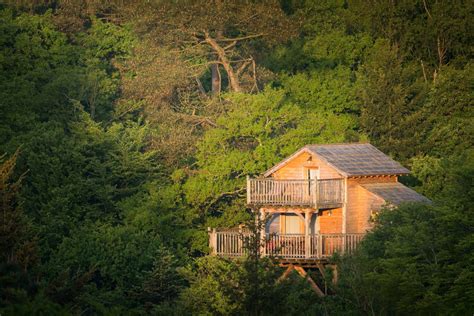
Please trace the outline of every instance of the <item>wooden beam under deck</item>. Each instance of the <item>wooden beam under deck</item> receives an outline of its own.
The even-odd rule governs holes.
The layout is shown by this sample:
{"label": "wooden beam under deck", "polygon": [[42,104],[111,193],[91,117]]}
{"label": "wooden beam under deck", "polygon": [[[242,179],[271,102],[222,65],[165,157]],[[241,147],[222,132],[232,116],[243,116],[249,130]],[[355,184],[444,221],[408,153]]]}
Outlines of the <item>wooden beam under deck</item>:
{"label": "wooden beam under deck", "polygon": [[329,262],[328,258],[314,259],[291,259],[275,258],[275,263],[282,267],[288,267],[293,265],[297,265],[302,267],[305,268],[315,268],[313,269],[319,268],[321,264],[324,265],[329,263]]}
{"label": "wooden beam under deck", "polygon": [[[268,214],[285,214],[289,213],[298,214],[304,214],[308,212],[314,213],[317,211],[316,208],[309,207],[305,206],[301,207],[291,206],[270,206],[266,205],[268,206],[259,206],[259,209],[263,209]],[[329,206],[323,205],[319,205],[318,210],[330,209],[339,208],[343,206],[343,202],[338,204],[332,204]]]}

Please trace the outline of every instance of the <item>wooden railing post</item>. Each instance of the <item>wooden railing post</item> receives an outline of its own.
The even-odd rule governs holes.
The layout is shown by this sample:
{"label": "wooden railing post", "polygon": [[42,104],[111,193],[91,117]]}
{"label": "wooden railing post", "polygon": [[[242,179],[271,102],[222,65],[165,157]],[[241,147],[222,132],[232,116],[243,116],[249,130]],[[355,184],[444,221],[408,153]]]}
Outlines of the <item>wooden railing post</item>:
{"label": "wooden railing post", "polygon": [[317,245],[317,250],[318,258],[321,259],[323,255],[322,250],[322,243],[323,239],[321,234],[319,234],[317,240],[318,238]]}
{"label": "wooden railing post", "polygon": [[209,243],[210,254],[212,255],[214,251],[213,249],[212,240],[212,232],[210,227],[208,227],[208,229]]}
{"label": "wooden railing post", "polygon": [[310,224],[312,212],[309,211],[305,211],[305,237],[304,242],[305,246],[304,248],[305,254],[305,258],[309,258],[310,256],[311,249],[310,246],[310,231],[309,233],[310,228]]}
{"label": "wooden railing post", "polygon": [[237,247],[238,255],[243,255],[243,240],[244,238],[242,230],[242,226],[240,225],[239,224],[238,234]]}
{"label": "wooden railing post", "polygon": [[266,212],[264,209],[260,209],[259,212],[257,220],[257,228],[259,228],[259,235],[260,241],[259,239],[260,245],[260,255],[265,257],[266,253],[266,233],[265,224]]}
{"label": "wooden railing post", "polygon": [[211,251],[211,255],[214,255],[218,254],[217,251],[217,235],[215,227],[212,231],[210,227],[208,227],[209,241],[209,247]]}
{"label": "wooden railing post", "polygon": [[251,202],[251,185],[250,178],[247,174],[246,180],[246,184],[247,200],[247,204],[250,204]]}

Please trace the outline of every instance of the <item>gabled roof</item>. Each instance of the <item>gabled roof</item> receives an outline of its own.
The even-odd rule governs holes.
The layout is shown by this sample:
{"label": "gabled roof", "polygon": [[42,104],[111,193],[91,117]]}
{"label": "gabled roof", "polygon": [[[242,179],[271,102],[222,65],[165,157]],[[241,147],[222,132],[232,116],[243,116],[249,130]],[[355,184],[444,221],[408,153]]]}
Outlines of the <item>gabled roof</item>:
{"label": "gabled roof", "polygon": [[311,145],[307,145],[296,152],[292,155],[270,169],[264,173],[265,178],[270,175],[285,165],[294,158],[304,152],[317,155],[322,160],[334,168],[343,175],[348,177],[355,176],[384,175],[393,175],[408,174],[409,170],[405,168],[373,146],[368,143],[349,143],[347,144]]}
{"label": "gabled roof", "polygon": [[377,183],[361,184],[364,188],[388,202],[394,205],[398,205],[403,202],[416,202],[431,203],[431,201],[422,195],[398,182],[390,182],[388,183]]}

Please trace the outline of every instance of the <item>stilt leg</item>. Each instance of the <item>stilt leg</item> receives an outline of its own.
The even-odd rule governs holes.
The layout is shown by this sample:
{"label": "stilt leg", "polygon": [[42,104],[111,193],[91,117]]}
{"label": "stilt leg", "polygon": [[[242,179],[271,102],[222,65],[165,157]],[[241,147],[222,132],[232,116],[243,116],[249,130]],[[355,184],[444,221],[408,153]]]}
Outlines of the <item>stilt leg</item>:
{"label": "stilt leg", "polygon": [[325,296],[324,292],[320,289],[316,283],[307,273],[301,266],[295,266],[294,268],[302,277],[306,279],[312,288],[319,297],[323,297]]}
{"label": "stilt leg", "polygon": [[289,275],[294,269],[294,268],[293,264],[289,264],[287,268],[284,273],[280,277],[277,282],[280,282],[287,278]]}

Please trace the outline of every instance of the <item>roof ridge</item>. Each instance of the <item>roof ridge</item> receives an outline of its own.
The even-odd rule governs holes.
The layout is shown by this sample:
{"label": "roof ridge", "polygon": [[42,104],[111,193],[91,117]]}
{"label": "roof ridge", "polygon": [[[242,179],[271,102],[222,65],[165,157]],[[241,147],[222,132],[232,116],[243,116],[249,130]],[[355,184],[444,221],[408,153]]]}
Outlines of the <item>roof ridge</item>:
{"label": "roof ridge", "polygon": [[321,144],[308,144],[303,147],[316,146],[335,146],[352,145],[361,145],[366,144],[374,146],[369,142],[367,141],[363,142],[355,142],[343,143],[339,143]]}

